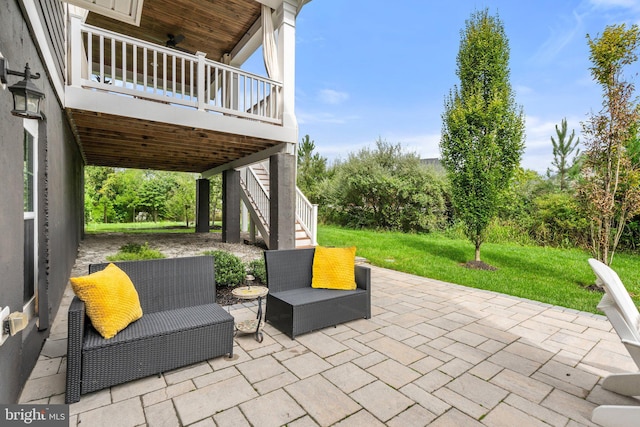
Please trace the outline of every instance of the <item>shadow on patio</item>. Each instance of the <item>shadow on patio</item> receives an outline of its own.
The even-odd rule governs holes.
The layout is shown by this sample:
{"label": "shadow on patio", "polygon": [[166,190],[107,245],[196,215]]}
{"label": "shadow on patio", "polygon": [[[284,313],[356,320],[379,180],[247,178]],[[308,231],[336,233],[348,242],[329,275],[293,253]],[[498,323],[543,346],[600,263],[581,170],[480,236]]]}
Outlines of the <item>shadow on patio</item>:
{"label": "shadow on patio", "polygon": [[[605,317],[405,274],[372,266],[372,319],[351,322],[291,339],[266,324],[263,343],[257,343],[251,335],[236,336],[233,359],[219,358],[82,396],[81,401],[70,406],[70,426],[158,426],[163,425],[224,426],[330,426],[421,426],[428,425],[501,426],[571,426],[590,425],[591,411],[600,404],[639,404],[634,400],[601,389],[601,376],[611,372],[632,371],[637,369]],[[22,394],[20,403],[63,403],[65,390],[66,310],[73,293],[69,287],[38,362]],[[105,261],[100,256],[105,240],[89,238],[82,243],[74,274],[86,274],[86,263]],[[186,256],[202,252],[210,241],[196,235],[188,236],[196,242],[182,249],[170,235],[155,235],[153,243],[175,245],[171,256]],[[258,307],[253,303],[226,307],[237,320],[254,317]]]}

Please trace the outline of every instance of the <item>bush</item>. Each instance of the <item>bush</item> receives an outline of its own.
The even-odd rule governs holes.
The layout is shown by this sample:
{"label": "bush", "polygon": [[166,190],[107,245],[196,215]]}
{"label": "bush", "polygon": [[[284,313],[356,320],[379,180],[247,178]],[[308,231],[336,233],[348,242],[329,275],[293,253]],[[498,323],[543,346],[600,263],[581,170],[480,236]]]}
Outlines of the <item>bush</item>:
{"label": "bush", "polygon": [[266,269],[265,262],[263,258],[259,258],[249,262],[247,265],[247,272],[255,277],[257,280],[263,284],[267,284]]}
{"label": "bush", "polygon": [[375,150],[363,149],[356,154],[350,154],[347,161],[337,164],[331,169],[332,176],[322,186],[323,197],[320,214],[321,220],[350,228],[366,228],[410,232],[428,232],[444,230],[448,220],[446,188],[445,181],[431,169],[421,164],[419,157],[414,153],[404,153],[400,145],[393,145],[378,139]]}
{"label": "bush", "polygon": [[580,208],[577,201],[572,195],[565,193],[548,193],[540,196],[533,200],[535,205],[534,222],[531,232],[533,238],[541,245],[548,245],[567,248],[572,247],[580,247],[587,248],[589,244],[589,222],[580,212]]}
{"label": "bush", "polygon": [[219,250],[203,252],[204,254],[214,256],[215,276],[217,286],[232,286],[232,287],[243,284],[245,279],[246,273],[245,267],[241,259],[229,252]]}
{"label": "bush", "polygon": [[132,242],[133,243],[128,243],[120,247],[120,251],[117,254],[105,257],[109,261],[128,261],[165,258],[166,257],[159,251],[149,247],[147,241],[143,244]]}

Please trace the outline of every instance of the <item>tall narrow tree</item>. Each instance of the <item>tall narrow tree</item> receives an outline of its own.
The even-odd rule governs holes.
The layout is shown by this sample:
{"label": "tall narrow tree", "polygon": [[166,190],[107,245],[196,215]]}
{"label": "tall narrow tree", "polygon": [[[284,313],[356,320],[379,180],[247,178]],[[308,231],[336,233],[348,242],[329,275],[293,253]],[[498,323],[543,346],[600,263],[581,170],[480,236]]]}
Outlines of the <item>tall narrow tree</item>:
{"label": "tall narrow tree", "polygon": [[[551,140],[553,147],[553,154],[554,158],[552,164],[556,169],[561,191],[564,191],[569,186],[567,184],[569,172],[574,166],[578,158],[580,151],[578,147],[580,141],[578,137],[574,142],[575,134],[575,130],[572,130],[571,134],[567,140],[567,122],[565,117],[561,123],[561,127],[555,126],[557,140],[551,135]],[[572,160],[570,156],[575,152]]]}
{"label": "tall narrow tree", "polygon": [[508,186],[511,178],[520,161],[524,147],[524,114],[521,107],[516,105],[509,78],[509,47],[503,24],[499,18],[491,16],[486,9],[472,14],[461,34],[461,41],[457,59],[457,74],[460,80],[460,86],[455,86],[445,101],[442,135],[440,145],[442,160],[452,184],[452,200],[458,217],[464,221],[467,236],[475,246],[475,261],[481,261],[480,249],[485,237],[485,230],[496,211],[500,195]]}
{"label": "tall narrow tree", "polygon": [[594,79],[603,89],[602,110],[596,114],[592,114],[589,120],[583,124],[583,133],[586,139],[586,153],[583,173],[584,179],[579,192],[590,216],[593,253],[595,257],[607,264],[611,263],[624,228],[629,219],[640,212],[640,166],[638,157],[638,126],[640,121],[639,106],[634,97],[635,85],[626,80],[624,74],[625,68],[638,60],[637,51],[640,46],[640,28],[635,24],[628,28],[622,24],[606,27],[602,35],[593,39],[587,35],[590,50],[591,72]]}

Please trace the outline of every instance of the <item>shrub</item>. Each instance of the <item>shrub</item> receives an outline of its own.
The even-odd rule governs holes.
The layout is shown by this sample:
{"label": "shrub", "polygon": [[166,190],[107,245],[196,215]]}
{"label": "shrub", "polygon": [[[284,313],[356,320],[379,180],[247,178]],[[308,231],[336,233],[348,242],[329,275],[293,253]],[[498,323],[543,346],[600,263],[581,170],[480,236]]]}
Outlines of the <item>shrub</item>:
{"label": "shrub", "polygon": [[356,154],[350,154],[348,160],[334,165],[331,179],[326,180],[321,189],[323,194],[320,215],[322,220],[351,228],[367,228],[408,232],[428,232],[444,230],[448,220],[446,186],[442,178],[431,169],[422,164],[416,153],[404,153],[400,145],[393,145],[378,139],[375,150],[363,149]]}
{"label": "shrub", "polygon": [[121,246],[119,251],[117,254],[108,256],[105,258],[109,261],[130,261],[137,260],[156,259],[165,258],[164,254],[157,250],[153,249],[148,246],[148,241],[143,244],[132,242]]}
{"label": "shrub", "polygon": [[218,250],[204,252],[204,254],[214,256],[215,276],[217,286],[236,286],[244,283],[246,272],[243,262],[235,255],[229,252]]}
{"label": "shrub", "polygon": [[265,262],[263,258],[259,258],[249,262],[247,265],[247,272],[252,275],[260,282],[263,284],[267,284],[266,269]]}
{"label": "shrub", "polygon": [[586,248],[589,244],[589,223],[585,217],[580,213],[580,208],[577,201],[572,195],[565,193],[550,193],[539,196],[534,201],[536,209],[534,216],[534,223],[532,227],[532,234],[534,239],[541,245],[548,245],[562,247],[581,247]]}

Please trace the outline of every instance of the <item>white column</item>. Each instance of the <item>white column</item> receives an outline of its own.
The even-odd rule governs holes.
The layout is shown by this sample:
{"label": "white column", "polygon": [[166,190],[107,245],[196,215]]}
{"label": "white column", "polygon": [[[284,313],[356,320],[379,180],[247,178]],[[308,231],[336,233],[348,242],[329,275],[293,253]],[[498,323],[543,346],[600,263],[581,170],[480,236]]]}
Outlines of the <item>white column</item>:
{"label": "white column", "polygon": [[69,14],[69,32],[68,37],[70,44],[70,59],[68,62],[68,66],[70,70],[68,78],[70,82],[70,85],[79,87],[81,86],[82,70],[83,64],[87,66],[87,60],[83,52],[83,47],[81,29],[82,17],[74,14]]}
{"label": "white column", "polygon": [[281,97],[282,114],[284,127],[297,128],[297,122],[295,114],[295,28],[297,9],[297,0],[284,0],[277,12],[278,44],[278,62],[282,80],[283,86]]}

